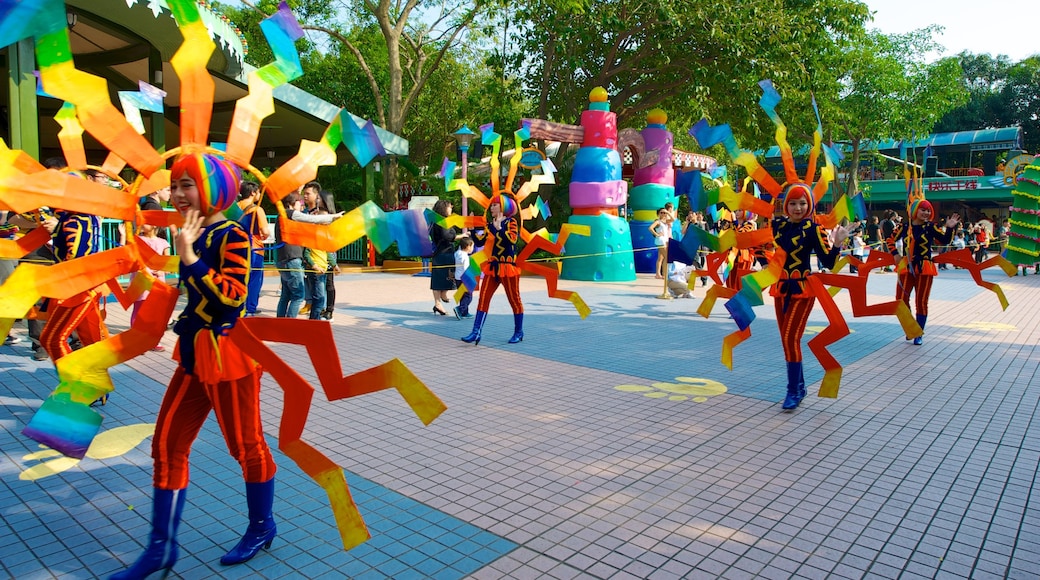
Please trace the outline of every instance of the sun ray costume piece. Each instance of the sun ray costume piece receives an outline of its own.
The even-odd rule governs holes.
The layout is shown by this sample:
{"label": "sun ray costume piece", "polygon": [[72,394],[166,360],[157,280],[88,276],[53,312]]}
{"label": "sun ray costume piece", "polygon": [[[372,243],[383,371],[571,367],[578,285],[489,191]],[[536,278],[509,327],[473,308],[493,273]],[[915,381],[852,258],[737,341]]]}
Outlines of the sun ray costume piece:
{"label": "sun ray costume piece", "polygon": [[[681,178],[680,182],[699,204],[721,203],[733,211],[741,210],[767,218],[772,217],[774,204],[785,204],[789,198],[804,197],[809,201],[809,217],[799,222],[791,222],[785,217],[773,218],[769,226],[743,233],[724,234],[716,237],[691,226],[685,238],[692,237],[717,252],[772,242],[775,247],[772,256],[762,270],[741,277],[739,292],[723,288],[721,280],[716,277],[718,290],[709,294],[697,312],[707,318],[716,297],[728,297],[725,306],[739,329],[723,338],[722,363],[732,369],[734,348],[751,336],[751,324],[755,318],[754,307],[764,305],[762,294],[768,288],[774,297],[788,366],[788,395],[784,408],[795,408],[805,394],[799,340],[804,329],[804,320],[815,301],[819,302],[830,324],[809,342],[809,347],[826,371],[818,395],[822,397],[837,397],[843,368],[826,348],[850,332],[832,296],[843,288],[849,289],[853,316],[895,315],[908,336],[920,336],[920,331],[905,304],[898,300],[872,305],[866,303],[866,277],[870,270],[892,261],[891,257],[876,256],[855,276],[837,274],[848,262],[837,257],[822,228],[834,228],[845,218],[856,217],[863,201],[843,196],[829,215],[815,215],[812,209],[825,193],[834,175],[834,165],[839,156],[837,151],[822,143],[822,124],[814,101],[817,124],[804,178],[798,175],[792,150],[787,140],[787,129],[775,110],[781,98],[769,80],[759,82],[763,92],[759,104],[776,126],[775,138],[781,152],[785,181],[779,184],[757,161],[753,153],[739,147],[728,125],[711,126],[704,118],[690,129],[691,135],[704,149],[721,143],[737,164],[742,166],[762,190],[761,199],[725,184],[709,196],[698,190],[700,179]],[[810,275],[809,248],[835,261],[831,273]],[[797,316],[787,316],[792,303],[799,309]],[[822,152],[824,165],[815,176]]]}
{"label": "sun ray costume piece", "polygon": [[[136,224],[180,225],[183,218],[170,212],[140,212],[136,200],[157,188],[156,179],[170,159],[187,152],[217,154],[255,177],[273,203],[315,177],[318,166],[336,163],[335,149],[343,144],[362,165],[384,153],[371,121],[361,125],[347,112],[342,110],[318,142],[302,141],[299,153],[267,178],[249,164],[261,122],[274,111],[272,89],[303,74],[293,42],[302,32],[285,3],[261,25],[275,55],[274,62],[249,75],[249,94],[238,101],[225,152],[207,146],[215,85],[205,66],[215,47],[193,0],[171,0],[167,2],[185,40],[171,62],[181,82],[181,146],[165,153],[158,152],[110,102],[105,80],[75,69],[62,0],[35,0],[0,4],[0,46],[33,37],[43,90],[67,102],[58,115],[63,150],[73,168],[86,166],[81,136],[85,130],[111,151],[103,169],[111,175],[128,164],[140,177],[120,191],[45,168],[27,154],[0,143],[0,209],[26,214],[47,206],[126,221],[127,245],[52,266],[22,263],[0,288],[0,330],[8,330],[15,319],[25,316],[39,298],[66,299],[100,287],[108,288],[125,308],[149,289],[134,327],[68,355],[57,362],[59,385],[40,407],[23,433],[69,456],[83,458],[103,419],[89,404],[115,388],[107,369],[148,351],[160,341],[177,300],[177,290],[150,276],[146,267],[172,272],[178,259],[157,255],[133,236]],[[332,401],[395,387],[424,424],[428,424],[447,407],[398,359],[344,377],[330,327],[324,322],[247,318],[239,320],[228,338],[273,375],[286,394],[279,422],[279,448],[327,492],[345,550],[364,542],[370,536],[351,497],[341,468],[301,438],[315,388],[294,372],[263,342],[292,342],[307,347],[326,398]],[[326,227],[288,221],[281,204],[277,203],[284,239],[295,243],[332,251],[366,234],[383,249],[395,241],[417,239],[415,220],[391,218],[368,202]],[[17,240],[0,239],[0,257],[18,259],[47,241],[46,231],[40,228]],[[117,277],[137,272],[129,288],[120,287]]]}
{"label": "sun ray costume piece", "polygon": [[[553,236],[543,227],[531,233],[523,224],[524,220],[530,220],[535,211],[544,212],[537,202],[524,207],[523,203],[543,184],[554,184],[556,169],[550,160],[541,160],[541,172],[533,175],[519,187],[515,195],[510,195],[518,175],[524,142],[532,138],[527,124],[514,132],[515,148],[509,162],[509,170],[504,182],[499,179],[502,136],[494,131],[493,123],[480,127],[483,146],[491,148],[491,198],[464,179],[454,177],[455,163],[445,159],[440,173],[445,179],[446,191],[460,191],[465,198],[475,201],[487,210],[494,198],[507,199],[506,203],[515,202],[517,235],[526,245],[515,257],[515,268],[545,278],[548,296],[571,302],[582,320],[592,312],[579,294],[559,288],[560,270],[529,260],[536,250],[543,250],[555,256],[562,256],[567,239],[572,235],[588,236],[591,229],[587,226],[567,223],[563,225],[559,234]],[[482,252],[473,254],[463,282],[471,293],[475,290],[480,270],[487,270],[494,244],[486,243]],[[485,216],[452,216],[445,218],[428,211],[426,215],[430,219],[447,226],[487,227]]]}

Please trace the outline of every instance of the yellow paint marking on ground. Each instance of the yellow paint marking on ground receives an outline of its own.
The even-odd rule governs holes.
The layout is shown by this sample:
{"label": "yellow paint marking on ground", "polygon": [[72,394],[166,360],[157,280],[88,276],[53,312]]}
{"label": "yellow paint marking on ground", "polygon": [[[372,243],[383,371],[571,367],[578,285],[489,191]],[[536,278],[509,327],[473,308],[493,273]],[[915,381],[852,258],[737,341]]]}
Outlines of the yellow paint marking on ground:
{"label": "yellow paint marking on ground", "polygon": [[656,382],[649,386],[630,384],[613,387],[617,390],[624,392],[642,393],[645,397],[657,399],[665,399],[676,402],[691,400],[695,402],[706,402],[710,397],[723,394],[727,392],[726,386],[719,382],[713,380],[693,377],[677,377],[675,382]]}

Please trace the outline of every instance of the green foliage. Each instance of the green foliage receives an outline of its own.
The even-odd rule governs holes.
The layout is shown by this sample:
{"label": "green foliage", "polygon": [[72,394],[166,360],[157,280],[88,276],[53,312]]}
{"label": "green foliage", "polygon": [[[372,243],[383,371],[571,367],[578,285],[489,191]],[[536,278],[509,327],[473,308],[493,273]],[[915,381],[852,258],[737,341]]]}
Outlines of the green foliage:
{"label": "green foliage", "polygon": [[866,5],[850,0],[769,0],[754,2],[731,0],[709,3],[680,2],[676,0],[643,0],[629,3],[616,0],[590,0],[585,14],[565,11],[547,1],[535,0],[526,5],[530,19],[511,39],[517,48],[510,56],[513,68],[524,71],[529,81],[529,94],[537,103],[536,116],[569,123],[576,121],[592,87],[603,86],[611,96],[611,109],[617,113],[620,127],[637,123],[643,114],[654,107],[663,107],[675,121],[694,121],[703,116],[728,121],[749,146],[760,142],[772,132],[754,114],[748,104],[757,100],[757,81],[771,77],[781,88],[807,90],[826,67],[817,64],[823,56],[835,52],[862,27],[868,15]]}
{"label": "green foliage", "polygon": [[961,80],[969,95],[967,103],[948,112],[935,126],[935,131],[956,131],[1013,126],[1022,126],[1024,146],[1027,151],[1034,152],[1040,151],[1040,121],[1036,113],[1040,108],[1040,54],[1013,64],[1007,56],[1001,55],[994,57],[987,54],[977,55],[965,52],[958,56],[963,74]]}
{"label": "green foliage", "polygon": [[[826,130],[825,139],[848,143],[854,151],[847,159],[850,167],[858,167],[864,141],[927,134],[943,114],[967,101],[967,92],[960,82],[961,68],[956,59],[949,58],[927,63],[925,55],[943,48],[932,38],[942,30],[935,25],[905,34],[887,36],[877,32],[870,32],[832,61],[836,82],[816,94]],[[858,183],[855,171],[849,171],[847,190],[856,191]]]}

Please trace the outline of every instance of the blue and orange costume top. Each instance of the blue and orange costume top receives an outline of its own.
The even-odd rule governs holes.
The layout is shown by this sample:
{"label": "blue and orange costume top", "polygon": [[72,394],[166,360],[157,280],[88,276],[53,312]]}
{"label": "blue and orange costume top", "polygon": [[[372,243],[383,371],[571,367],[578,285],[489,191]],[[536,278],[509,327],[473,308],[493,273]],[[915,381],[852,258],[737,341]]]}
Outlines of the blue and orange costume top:
{"label": "blue and orange costume top", "polygon": [[100,251],[101,222],[99,218],[94,215],[70,212],[59,210],[56,215],[58,224],[53,236],[54,250],[56,256],[61,262],[90,255]]}
{"label": "blue and orange costume top", "polygon": [[788,300],[792,298],[807,298],[813,296],[806,286],[806,280],[811,273],[811,254],[815,253],[826,268],[833,268],[840,250],[832,246],[823,229],[813,219],[805,219],[795,222],[784,216],[776,216],[771,222],[775,245],[787,254],[778,282],[771,287],[770,295],[774,297],[783,297]]}
{"label": "blue and orange costume top", "polygon": [[[806,395],[801,346],[801,341],[811,312],[816,302],[816,295],[809,286],[809,278],[811,274],[811,254],[815,253],[823,265],[832,269],[839,254],[839,249],[832,246],[823,229],[813,218],[815,203],[812,191],[806,183],[795,183],[786,187],[783,199],[783,216],[771,220],[775,247],[786,254],[777,282],[770,287],[770,295],[774,297],[774,308],[787,368],[787,395],[782,405],[784,409],[795,409]],[[808,204],[803,218],[799,221],[790,220],[789,203],[796,199],[805,199]]]}
{"label": "blue and orange costume top", "polygon": [[[517,265],[517,243],[520,237],[519,204],[510,194],[502,194],[492,197],[485,215],[486,222],[487,242],[485,250],[488,256],[482,267],[483,277],[477,311],[487,313],[493,295],[499,285],[504,286],[507,297],[514,314],[523,314],[523,306],[519,293],[519,283],[520,269]],[[490,207],[497,204],[501,208],[502,220],[497,224],[490,211]]]}
{"label": "blue and orange costume top", "polygon": [[483,273],[501,277],[520,276],[520,270],[516,264],[516,245],[519,239],[520,229],[518,218],[515,214],[511,215],[503,209],[503,215],[507,216],[500,225],[496,225],[489,212],[486,218],[486,228],[488,239],[492,242],[490,254],[483,267]]}
{"label": "blue and orange costume top", "polygon": [[[932,260],[932,250],[938,247],[947,246],[952,242],[953,230],[945,228],[932,221],[917,224],[913,223],[919,216],[919,209],[926,208],[931,211],[934,218],[934,210],[927,200],[917,199],[910,204],[910,222],[904,226],[897,227],[893,239],[903,238],[907,261],[907,268],[913,275],[936,275],[936,270]],[[890,248],[891,252],[895,253],[894,243]]]}
{"label": "blue and orange costume top", "polygon": [[226,337],[240,317],[246,299],[251,250],[250,237],[241,225],[229,219],[206,227],[192,246],[200,259],[189,266],[180,263],[180,281],[187,290],[187,305],[175,323],[173,330],[179,336],[178,347],[179,360],[184,370],[207,383],[237,379],[252,373],[257,365],[237,349]]}

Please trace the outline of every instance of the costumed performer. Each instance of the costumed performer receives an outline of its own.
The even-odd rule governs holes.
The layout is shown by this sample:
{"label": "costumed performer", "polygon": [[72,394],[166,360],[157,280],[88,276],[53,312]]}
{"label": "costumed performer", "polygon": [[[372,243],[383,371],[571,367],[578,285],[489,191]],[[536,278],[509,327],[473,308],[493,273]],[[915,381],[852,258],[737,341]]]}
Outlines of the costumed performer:
{"label": "costumed performer", "polygon": [[[52,300],[48,308],[49,315],[40,335],[40,344],[55,362],[72,351],[68,341],[74,330],[81,345],[87,346],[108,338],[108,332],[100,310],[100,290],[95,288],[59,302]],[[57,224],[53,232],[53,250],[58,261],[62,262],[91,255],[100,252],[101,221],[97,215],[60,210],[56,212]],[[95,170],[87,170],[87,178],[100,183],[107,183],[107,177]],[[108,398],[106,394],[98,401],[104,404]]]}
{"label": "costumed performer", "polygon": [[[895,238],[903,237],[906,256],[906,264],[904,269],[898,273],[896,298],[902,300],[909,308],[911,292],[915,293],[915,308],[916,320],[923,331],[927,321],[929,296],[937,270],[932,258],[932,248],[950,245],[954,228],[959,222],[959,215],[953,214],[945,221],[945,228],[931,220],[935,215],[933,207],[930,202],[922,198],[912,200],[908,207],[909,224],[896,230]],[[921,345],[924,339],[920,336],[913,339],[913,345]]]}
{"label": "costumed performer", "polygon": [[516,264],[516,245],[520,235],[520,225],[519,204],[511,194],[503,193],[491,198],[485,215],[489,249],[488,258],[481,267],[483,275],[477,309],[472,332],[460,340],[465,342],[479,344],[483,327],[489,308],[490,301],[494,293],[500,285],[505,288],[506,296],[514,314],[514,332],[508,343],[520,343],[524,338],[523,325],[524,312],[519,290],[520,269]]}
{"label": "costumed performer", "polygon": [[170,571],[178,557],[177,533],[189,480],[189,451],[211,409],[214,410],[231,455],[240,463],[245,481],[249,523],[245,536],[220,561],[225,565],[248,561],[263,547],[269,547],[277,532],[272,512],[276,466],[263,434],[259,406],[261,368],[228,339],[228,334],[240,318],[246,301],[251,249],[248,233],[237,222],[225,219],[223,212],[234,202],[239,190],[239,170],[219,157],[202,153],[189,153],[178,158],[172,167],[172,203],[185,220],[175,239],[180,262],[180,278],[187,291],[187,305],[173,328],[179,336],[174,358],[180,362],[165,394],[157,420],[151,453],[154,459],[152,528],[145,551],[130,568],[111,577],[115,579],[142,578],[158,570]]}
{"label": "costumed performer", "polygon": [[787,367],[787,395],[782,405],[782,409],[795,409],[806,395],[802,360],[801,341],[809,316],[816,300],[806,282],[811,273],[810,253],[815,253],[820,261],[829,269],[834,267],[841,243],[848,237],[848,229],[839,225],[831,233],[831,237],[813,220],[814,204],[813,194],[809,186],[804,183],[794,183],[786,187],[782,200],[783,215],[774,217],[771,223],[775,246],[787,253],[779,279],[769,290],[773,300]]}

